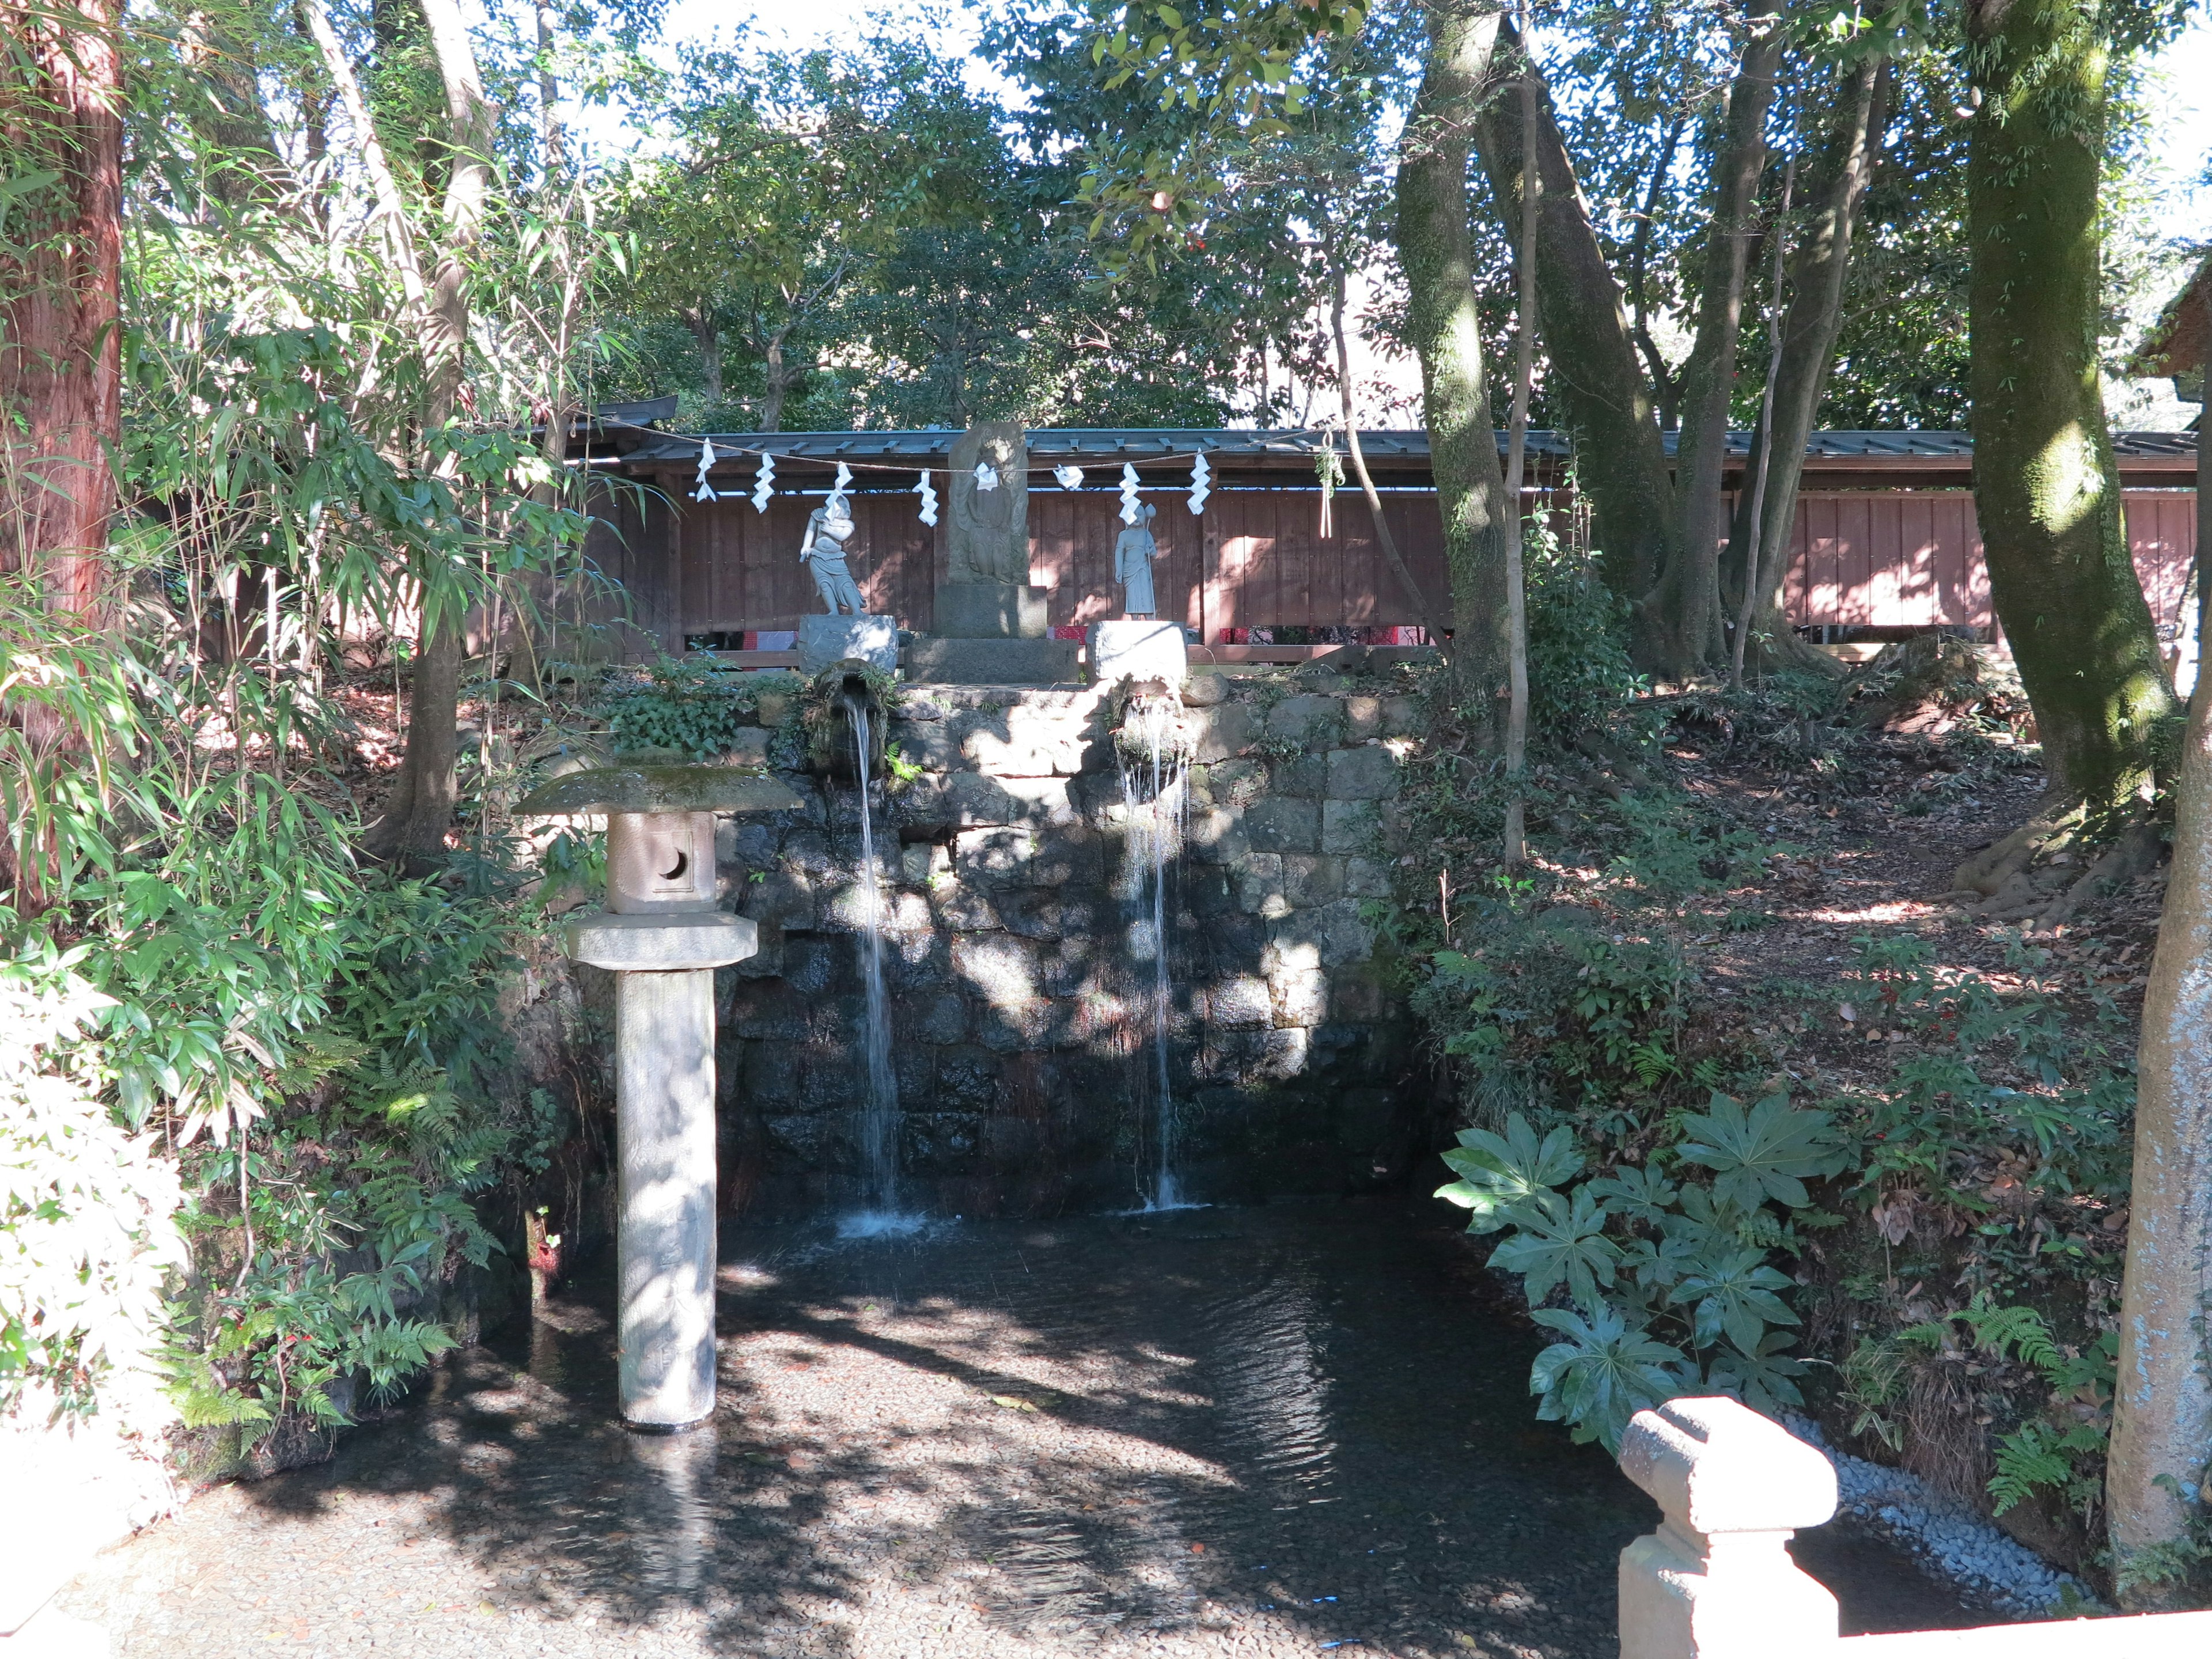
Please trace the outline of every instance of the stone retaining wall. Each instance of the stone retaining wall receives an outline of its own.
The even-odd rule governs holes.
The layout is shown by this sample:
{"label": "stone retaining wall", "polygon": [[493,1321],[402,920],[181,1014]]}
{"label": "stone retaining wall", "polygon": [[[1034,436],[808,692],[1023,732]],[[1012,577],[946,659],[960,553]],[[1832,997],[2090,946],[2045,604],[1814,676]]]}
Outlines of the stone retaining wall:
{"label": "stone retaining wall", "polygon": [[[908,1204],[953,1214],[1025,1213],[1139,1202],[1157,1136],[1149,964],[1132,960],[1142,944],[1108,694],[1103,689],[930,686],[905,690],[887,741],[921,775],[891,787],[878,824]],[[1169,945],[1175,982],[1169,1066],[1185,1197],[1239,1200],[1377,1186],[1402,1176],[1418,1149],[1412,1024],[1394,1004],[1363,906],[1388,894],[1399,753],[1419,718],[1415,700],[1200,676],[1186,695],[1198,740],[1184,846],[1169,877]],[[718,852],[724,902],[760,924],[760,955],[720,976],[724,1202],[735,1213],[770,1216],[856,1201],[854,1129],[863,1093],[858,802],[853,787],[794,774],[804,811],[724,820]],[[772,725],[791,712],[771,696],[761,714]],[[768,730],[740,757],[769,754]]]}

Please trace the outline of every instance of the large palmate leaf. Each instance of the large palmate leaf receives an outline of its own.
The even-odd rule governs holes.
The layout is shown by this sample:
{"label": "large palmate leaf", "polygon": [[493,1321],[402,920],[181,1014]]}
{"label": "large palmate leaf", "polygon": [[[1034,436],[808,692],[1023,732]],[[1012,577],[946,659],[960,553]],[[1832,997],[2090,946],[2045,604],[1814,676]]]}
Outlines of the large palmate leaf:
{"label": "large palmate leaf", "polygon": [[1555,1127],[1540,1140],[1526,1118],[1516,1113],[1509,1121],[1505,1136],[1474,1127],[1459,1132],[1460,1146],[1443,1152],[1443,1162],[1463,1178],[1438,1189],[1435,1195],[1470,1210],[1469,1232],[1493,1231],[1509,1222],[1508,1210],[1565,1183],[1582,1170],[1583,1160],[1566,1127]]}
{"label": "large palmate leaf", "polygon": [[1747,1111],[1738,1101],[1715,1093],[1706,1113],[1688,1116],[1683,1122],[1688,1138],[1677,1150],[1680,1158],[1713,1170],[1716,1197],[1750,1210],[1769,1197],[1796,1208],[1811,1201],[1802,1178],[1832,1174],[1840,1167],[1841,1146],[1828,1113],[1814,1109],[1792,1109],[1785,1094],[1767,1097]]}
{"label": "large palmate leaf", "polygon": [[1577,1442],[1600,1441],[1610,1453],[1617,1451],[1621,1435],[1636,1412],[1676,1396],[1695,1382],[1694,1372],[1680,1350],[1650,1337],[1640,1325],[1632,1325],[1613,1307],[1602,1304],[1580,1311],[1539,1308],[1533,1316],[1538,1323],[1561,1333],[1566,1340],[1543,1349],[1532,1365],[1531,1392],[1540,1396],[1539,1419],[1571,1423]]}
{"label": "large palmate leaf", "polygon": [[1531,1304],[1540,1304],[1563,1279],[1578,1301],[1598,1302],[1598,1285],[1611,1285],[1621,1250],[1602,1231],[1611,1214],[1583,1187],[1569,1197],[1546,1189],[1503,1212],[1503,1219],[1517,1229],[1493,1251],[1489,1264],[1497,1269],[1524,1274],[1524,1291]]}
{"label": "large palmate leaf", "polygon": [[1589,1182],[1590,1190],[1611,1206],[1616,1213],[1632,1220],[1657,1224],[1662,1221],[1679,1196],[1679,1188],[1659,1170],[1649,1165],[1623,1164]]}
{"label": "large palmate leaf", "polygon": [[1747,1405],[1770,1416],[1778,1416],[1784,1407],[1802,1405],[1802,1396],[1794,1379],[1807,1373],[1808,1364],[1784,1352],[1794,1340],[1787,1332],[1769,1330],[1751,1352],[1732,1347],[1721,1350],[1711,1362],[1707,1384],[1717,1391],[1735,1395]]}
{"label": "large palmate leaf", "polygon": [[1765,1264],[1765,1252],[1747,1247],[1733,1251],[1719,1260],[1699,1261],[1686,1272],[1669,1299],[1675,1304],[1693,1304],[1693,1338],[1699,1347],[1712,1346],[1723,1334],[1740,1349],[1755,1353],[1768,1326],[1799,1324],[1799,1318],[1775,1293],[1789,1288],[1793,1282],[1781,1271]]}

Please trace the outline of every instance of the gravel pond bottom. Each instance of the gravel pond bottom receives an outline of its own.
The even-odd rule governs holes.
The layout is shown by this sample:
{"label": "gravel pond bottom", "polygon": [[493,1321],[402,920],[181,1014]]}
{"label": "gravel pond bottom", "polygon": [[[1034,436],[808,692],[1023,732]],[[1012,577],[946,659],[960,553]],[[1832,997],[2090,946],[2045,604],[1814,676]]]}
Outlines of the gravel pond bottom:
{"label": "gravel pond bottom", "polygon": [[[610,1286],[586,1280],[534,1325],[450,1358],[405,1412],[347,1436],[330,1464],[204,1495],[171,1522],[104,1555],[59,1598],[59,1612],[105,1626],[118,1656],[393,1651],[421,1656],[772,1656],[1312,1655],[1612,1659],[1616,1553],[1657,1516],[1602,1454],[1533,1419],[1526,1378],[1539,1336],[1502,1309],[1474,1251],[1443,1206],[1376,1200],[1014,1224],[946,1223],[909,1237],[837,1241],[827,1227],[726,1230],[721,1273],[720,1407],[711,1425],[676,1437],[633,1436],[616,1422]],[[1847,1632],[1989,1623],[1886,1546],[1820,1529],[1798,1539],[1798,1559],[1841,1597]]]}

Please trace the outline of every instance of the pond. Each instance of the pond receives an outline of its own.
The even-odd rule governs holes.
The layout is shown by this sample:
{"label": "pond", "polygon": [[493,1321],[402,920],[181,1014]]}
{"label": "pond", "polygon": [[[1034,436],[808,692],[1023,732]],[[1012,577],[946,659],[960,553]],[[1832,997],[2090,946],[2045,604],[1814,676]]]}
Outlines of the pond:
{"label": "pond", "polygon": [[[348,1435],[332,1463],[202,1498],[176,1522],[109,1554],[64,1595],[63,1611],[107,1624],[118,1652],[356,1651],[499,1655],[781,1655],[1319,1654],[1612,1659],[1616,1554],[1657,1515],[1601,1452],[1534,1420],[1525,1379],[1540,1335],[1513,1318],[1443,1206],[1375,1199],[1026,1223],[947,1223],[913,1237],[838,1241],[829,1228],[726,1229],[723,1238],[720,1407],[711,1426],[675,1437],[640,1437],[616,1423],[610,1285],[586,1281],[537,1326],[453,1358],[394,1420]],[[1847,1632],[1987,1622],[1887,1548],[1819,1532],[1800,1539],[1800,1559],[1843,1599]]]}

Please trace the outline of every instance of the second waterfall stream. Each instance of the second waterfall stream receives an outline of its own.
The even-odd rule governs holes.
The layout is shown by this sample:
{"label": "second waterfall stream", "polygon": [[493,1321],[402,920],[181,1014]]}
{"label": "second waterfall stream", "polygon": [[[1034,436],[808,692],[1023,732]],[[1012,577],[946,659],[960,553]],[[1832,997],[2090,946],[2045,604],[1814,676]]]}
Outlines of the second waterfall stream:
{"label": "second waterfall stream", "polygon": [[1137,1185],[1146,1211],[1188,1207],[1179,1182],[1179,1109],[1171,1085],[1170,1055],[1173,988],[1167,892],[1170,871],[1182,846],[1187,823],[1188,759],[1180,743],[1179,701],[1171,694],[1134,696],[1127,705],[1118,750],[1127,848],[1123,892],[1130,908],[1131,957],[1150,1015],[1150,1124],[1140,1126]]}
{"label": "second waterfall stream", "polygon": [[848,688],[842,702],[854,746],[861,842],[859,866],[862,898],[860,959],[865,991],[865,1092],[859,1134],[864,1209],[845,1219],[839,1231],[850,1237],[911,1232],[921,1218],[901,1212],[899,1154],[900,1105],[891,1054],[892,1035],[884,971],[883,894],[872,829],[871,714],[866,696]]}

